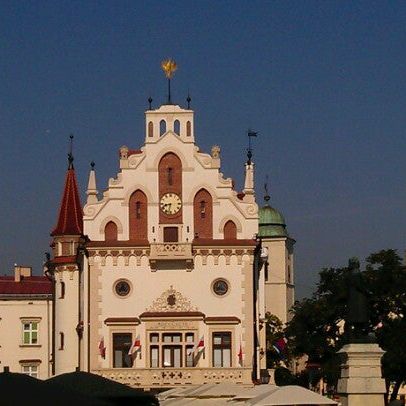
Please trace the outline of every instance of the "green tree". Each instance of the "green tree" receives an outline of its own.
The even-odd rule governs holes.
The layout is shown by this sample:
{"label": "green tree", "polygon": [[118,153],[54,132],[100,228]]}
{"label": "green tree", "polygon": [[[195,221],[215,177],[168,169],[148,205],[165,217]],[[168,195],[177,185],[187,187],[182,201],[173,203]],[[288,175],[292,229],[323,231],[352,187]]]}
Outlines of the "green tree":
{"label": "green tree", "polygon": [[[296,303],[293,309],[293,318],[287,327],[286,334],[289,338],[289,345],[293,354],[297,356],[307,354],[310,362],[319,364],[321,374],[328,384],[335,385],[339,376],[339,359],[336,353],[347,341],[347,337],[343,333],[344,321],[347,315],[348,278],[350,273],[347,268],[325,268],[320,273],[320,279],[315,292],[311,297]],[[402,383],[406,382],[406,349],[403,343],[406,336],[406,272],[395,250],[383,250],[369,256],[366,260],[366,270],[362,272],[366,290],[369,292],[368,298],[369,316],[369,333],[376,335],[377,342],[386,352],[382,360],[383,374],[389,388],[389,383],[394,383],[394,390],[390,399],[396,398],[398,390]]]}

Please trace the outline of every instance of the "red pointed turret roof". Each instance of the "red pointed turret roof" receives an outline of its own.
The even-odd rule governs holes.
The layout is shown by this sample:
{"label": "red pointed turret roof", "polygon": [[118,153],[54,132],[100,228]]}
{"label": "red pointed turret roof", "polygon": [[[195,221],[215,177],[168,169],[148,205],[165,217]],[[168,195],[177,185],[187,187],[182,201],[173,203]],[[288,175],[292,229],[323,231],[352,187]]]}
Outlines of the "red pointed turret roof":
{"label": "red pointed turret roof", "polygon": [[70,161],[66,176],[65,185],[58,218],[57,224],[50,236],[65,235],[79,235],[83,234],[83,216],[76,177],[72,162]]}

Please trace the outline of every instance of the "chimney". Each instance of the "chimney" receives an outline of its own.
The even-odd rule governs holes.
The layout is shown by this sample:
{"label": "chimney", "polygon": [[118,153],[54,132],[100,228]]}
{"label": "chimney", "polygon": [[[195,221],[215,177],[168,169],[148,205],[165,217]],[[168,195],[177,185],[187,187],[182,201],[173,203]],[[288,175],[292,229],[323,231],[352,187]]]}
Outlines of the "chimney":
{"label": "chimney", "polygon": [[21,280],[25,277],[31,277],[32,275],[32,269],[31,267],[23,266],[18,266],[16,263],[14,266],[14,281],[17,282],[21,282]]}

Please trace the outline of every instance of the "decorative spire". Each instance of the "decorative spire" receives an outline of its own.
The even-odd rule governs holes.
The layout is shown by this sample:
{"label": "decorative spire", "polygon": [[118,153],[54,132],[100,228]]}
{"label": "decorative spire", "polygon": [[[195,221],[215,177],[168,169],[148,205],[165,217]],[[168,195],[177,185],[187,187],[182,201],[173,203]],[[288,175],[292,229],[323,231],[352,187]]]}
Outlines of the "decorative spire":
{"label": "decorative spire", "polygon": [[174,74],[174,73],[177,69],[177,65],[175,61],[175,60],[169,58],[161,62],[161,67],[164,72],[166,77],[168,80],[168,95],[167,104],[172,104],[171,95],[171,80]]}
{"label": "decorative spire", "polygon": [[70,138],[70,147],[68,155],[68,169],[73,169],[73,159],[74,161],[73,154],[73,139],[74,137],[72,133],[69,138]]}
{"label": "decorative spire", "polygon": [[190,110],[190,103],[192,99],[191,99],[189,91],[188,90],[188,95],[186,100],[187,102],[187,109]]}
{"label": "decorative spire", "polygon": [[98,196],[97,198],[98,192],[96,186],[96,179],[95,168],[94,170],[95,164],[93,160],[90,164],[91,168],[89,175],[87,191],[86,190],[87,198],[87,204],[93,204],[98,202]]}
{"label": "decorative spire", "polygon": [[253,137],[257,137],[258,132],[256,132],[250,129],[247,130],[248,140],[247,157],[248,158],[247,163],[250,164],[251,164],[252,153],[251,138]]}
{"label": "decorative spire", "polygon": [[152,110],[152,102],[153,100],[151,96],[148,98],[149,108],[149,110]]}
{"label": "decorative spire", "polygon": [[264,186],[265,196],[264,194],[264,199],[267,205],[268,203],[269,205],[270,196],[268,190],[268,175],[266,175],[266,180]]}
{"label": "decorative spire", "polygon": [[73,235],[79,235],[83,234],[83,217],[78,188],[76,177],[73,165],[72,145],[73,135],[70,136],[71,142],[70,151],[68,155],[69,166],[66,175],[64,189],[58,217],[57,224],[50,236]]}

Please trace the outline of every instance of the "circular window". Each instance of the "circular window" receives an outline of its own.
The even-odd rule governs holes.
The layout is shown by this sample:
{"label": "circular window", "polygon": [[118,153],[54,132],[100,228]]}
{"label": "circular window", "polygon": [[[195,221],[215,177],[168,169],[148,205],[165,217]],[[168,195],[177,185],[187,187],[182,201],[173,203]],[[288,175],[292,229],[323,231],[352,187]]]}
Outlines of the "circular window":
{"label": "circular window", "polygon": [[115,291],[118,296],[123,297],[127,296],[130,292],[131,288],[129,282],[124,280],[118,280],[120,281],[116,282],[114,289]]}
{"label": "circular window", "polygon": [[212,288],[215,294],[219,296],[224,296],[229,290],[229,285],[227,281],[223,279],[218,279],[213,282]]}

